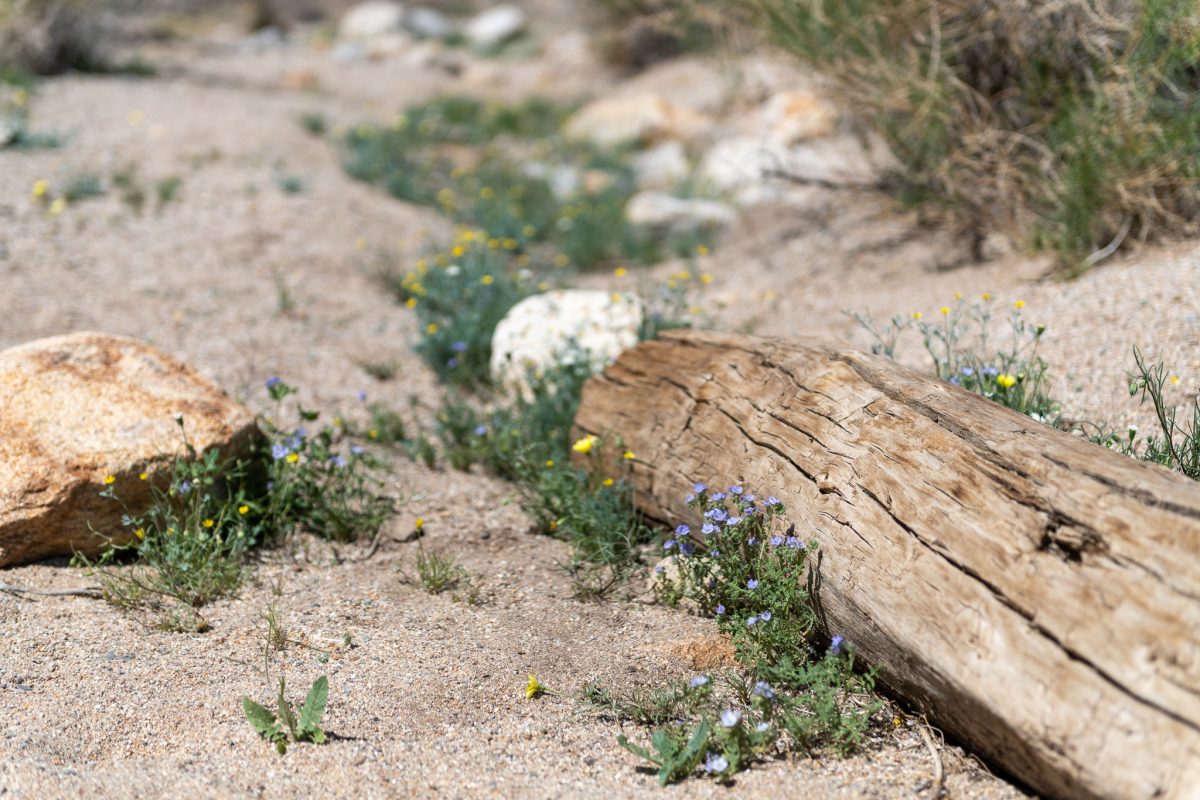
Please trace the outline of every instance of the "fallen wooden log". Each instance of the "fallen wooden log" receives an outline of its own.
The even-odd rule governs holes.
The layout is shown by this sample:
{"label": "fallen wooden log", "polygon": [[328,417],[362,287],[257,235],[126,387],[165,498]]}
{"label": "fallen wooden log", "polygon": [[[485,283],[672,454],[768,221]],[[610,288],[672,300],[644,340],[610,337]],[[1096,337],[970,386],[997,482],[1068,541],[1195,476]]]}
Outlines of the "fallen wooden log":
{"label": "fallen wooden log", "polygon": [[878,665],[885,683],[1004,770],[1045,795],[1067,798],[1197,798],[1200,787],[1200,485],[1157,466],[1141,463],[1040,424],[978,396],[893,363],[812,340],[789,341],[710,333],[676,332],[627,352],[586,386],[576,421],[580,433],[618,433],[638,456],[632,471],[640,505],[649,516],[673,524],[691,517],[683,498],[694,481],[743,483],[749,490],[779,495],[802,536],[820,541],[817,598],[830,631],[845,635],[867,662]]}

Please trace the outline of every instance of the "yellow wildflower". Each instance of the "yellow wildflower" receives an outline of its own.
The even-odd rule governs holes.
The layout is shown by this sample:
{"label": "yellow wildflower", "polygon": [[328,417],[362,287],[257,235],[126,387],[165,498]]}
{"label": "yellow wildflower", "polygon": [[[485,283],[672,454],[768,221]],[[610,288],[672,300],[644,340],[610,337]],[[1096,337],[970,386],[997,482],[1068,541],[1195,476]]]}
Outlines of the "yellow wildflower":
{"label": "yellow wildflower", "polygon": [[696,251],[697,255],[704,256],[708,255],[710,251],[708,247],[704,245],[700,245],[696,247]]}
{"label": "yellow wildflower", "polygon": [[63,198],[57,198],[49,205],[48,214],[56,216],[62,213],[66,207],[66,200]]}
{"label": "yellow wildflower", "polygon": [[555,466],[555,461],[552,459],[548,459],[545,463],[546,468],[551,468]]}
{"label": "yellow wildflower", "polygon": [[514,250],[518,247],[518,243],[516,239],[511,238],[507,238],[502,241],[502,245],[505,249],[510,251]]}
{"label": "yellow wildflower", "polygon": [[996,380],[998,385],[1005,389],[1008,389],[1015,385],[1016,381],[1015,377],[1006,373],[1004,373],[997,376]]}
{"label": "yellow wildflower", "polygon": [[543,292],[547,291],[549,287],[548,283],[544,281],[537,283],[537,291]]}
{"label": "yellow wildflower", "polygon": [[1025,306],[1025,302],[1023,300],[1019,300],[1014,302],[1014,308],[1019,309],[1023,308]]}
{"label": "yellow wildflower", "polygon": [[586,454],[590,452],[597,441],[597,437],[594,435],[587,435],[574,443],[572,447],[573,451],[579,453]]}
{"label": "yellow wildflower", "polygon": [[621,278],[625,277],[629,273],[625,267],[617,267],[614,271],[614,277]]}
{"label": "yellow wildflower", "polygon": [[205,518],[202,523],[205,528],[211,528],[215,526],[215,521],[211,518]]}
{"label": "yellow wildflower", "polygon": [[115,476],[111,475],[107,475],[103,480],[105,485],[112,485],[116,480]]}
{"label": "yellow wildflower", "polygon": [[942,307],[939,312],[943,315],[948,315],[950,312],[950,308],[948,307]]}
{"label": "yellow wildflower", "polygon": [[139,474],[139,480],[140,480],[144,481],[148,479],[148,474],[145,472],[143,472]]}
{"label": "yellow wildflower", "polygon": [[962,298],[962,293],[957,291],[954,295],[954,299],[959,300],[963,299]]}
{"label": "yellow wildflower", "polygon": [[614,484],[614,480],[611,478],[607,478],[603,480],[602,485],[605,487],[612,487]]}
{"label": "yellow wildflower", "polygon": [[483,199],[492,199],[495,195],[495,191],[490,187],[485,187],[480,190],[480,197]]}
{"label": "yellow wildflower", "polygon": [[439,329],[438,325],[435,323],[429,323],[426,327],[426,333],[430,335],[436,334]]}
{"label": "yellow wildflower", "polygon": [[525,692],[526,699],[533,699],[540,695],[543,691],[543,687],[534,674],[530,674],[528,680]]}
{"label": "yellow wildflower", "polygon": [[569,257],[564,254],[560,254],[556,255],[554,261],[555,265],[560,268],[565,267],[570,263]]}
{"label": "yellow wildflower", "polygon": [[422,274],[428,269],[428,261],[424,259],[420,259],[415,262],[415,267],[418,272]]}
{"label": "yellow wildflower", "polygon": [[633,451],[629,450],[626,450],[623,455],[624,460],[634,460],[636,457]]}
{"label": "yellow wildflower", "polygon": [[247,514],[250,510],[248,505],[240,505],[237,512],[241,515]]}
{"label": "yellow wildflower", "polygon": [[414,528],[416,531],[420,531],[424,528],[425,520],[421,517],[417,517],[414,522]]}
{"label": "yellow wildflower", "polygon": [[531,238],[536,235],[536,228],[532,225],[526,224],[522,229],[522,235],[526,238]]}
{"label": "yellow wildflower", "polygon": [[368,437],[372,439],[378,438],[378,431],[372,428],[368,433]]}
{"label": "yellow wildflower", "polygon": [[1177,376],[1171,376],[1169,381],[1173,384],[1177,384],[1180,382],[1180,378]]}
{"label": "yellow wildflower", "polygon": [[557,520],[550,520],[548,527],[550,531],[555,531],[558,526]]}
{"label": "yellow wildflower", "polygon": [[405,307],[411,310],[416,307],[417,301],[415,297],[410,297],[404,302]]}
{"label": "yellow wildflower", "polygon": [[293,464],[298,462],[300,457],[297,453],[289,453],[286,458],[286,461]]}
{"label": "yellow wildflower", "polygon": [[617,303],[621,302],[623,298],[621,294],[617,292],[613,292],[610,296],[611,303]]}
{"label": "yellow wildflower", "polygon": [[682,270],[675,274],[676,278],[682,281],[686,281],[691,279],[691,273],[686,270]]}
{"label": "yellow wildflower", "polygon": [[136,537],[140,540],[144,540],[145,532],[144,528],[139,528],[134,532]]}
{"label": "yellow wildflower", "polygon": [[987,292],[984,292],[981,296],[984,301],[989,301],[993,298],[992,297],[991,293]]}
{"label": "yellow wildflower", "polygon": [[337,427],[342,427],[344,424],[344,420],[340,417],[334,417],[332,420],[333,425]]}
{"label": "yellow wildflower", "polygon": [[707,285],[711,284],[713,281],[713,276],[707,273],[702,273],[700,276],[700,280],[702,284]]}
{"label": "yellow wildflower", "polygon": [[461,257],[466,253],[465,248],[461,245],[456,245],[451,252],[452,256],[457,257]]}
{"label": "yellow wildflower", "polygon": [[923,317],[923,313],[919,311],[911,313],[911,317],[915,320],[919,320]]}
{"label": "yellow wildflower", "polygon": [[46,195],[49,189],[49,184],[44,178],[35,182],[32,189],[32,193],[35,197],[40,199]]}
{"label": "yellow wildflower", "polygon": [[491,285],[494,281],[494,277],[490,274],[486,274],[481,277],[481,283],[484,285]]}
{"label": "yellow wildflower", "polygon": [[487,241],[487,245],[489,249],[494,250],[499,249],[500,245],[500,240],[492,238]]}

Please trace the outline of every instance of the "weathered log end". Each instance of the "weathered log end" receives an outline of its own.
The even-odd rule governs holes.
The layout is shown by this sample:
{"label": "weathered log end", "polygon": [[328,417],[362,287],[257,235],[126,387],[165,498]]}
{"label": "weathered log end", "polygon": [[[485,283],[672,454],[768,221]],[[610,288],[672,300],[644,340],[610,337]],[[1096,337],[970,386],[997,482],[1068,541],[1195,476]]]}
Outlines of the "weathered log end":
{"label": "weathered log end", "polygon": [[576,423],[583,433],[618,432],[639,457],[632,471],[644,512],[672,524],[691,517],[683,499],[693,481],[735,481],[782,498],[797,529],[820,542],[819,599],[830,631],[843,633],[890,687],[999,766],[1045,795],[1074,798],[1200,798],[1200,485],[1160,467],[1137,462],[1026,418],[983,398],[885,360],[811,340],[788,341],[699,332],[676,332],[631,350],[586,386]]}

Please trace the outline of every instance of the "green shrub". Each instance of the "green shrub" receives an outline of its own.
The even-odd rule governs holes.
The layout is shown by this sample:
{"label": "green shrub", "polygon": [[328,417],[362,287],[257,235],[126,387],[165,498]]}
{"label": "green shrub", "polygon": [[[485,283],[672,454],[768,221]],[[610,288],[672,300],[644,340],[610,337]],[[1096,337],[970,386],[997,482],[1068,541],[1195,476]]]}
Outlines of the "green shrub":
{"label": "green shrub", "polygon": [[[116,492],[115,478],[108,478],[101,496],[122,504],[125,509],[120,525],[133,537],[128,545],[112,545],[95,561],[80,556],[80,561],[98,574],[107,600],[125,609],[147,609],[159,615],[161,626],[200,629],[207,625],[193,609],[237,591],[243,581],[245,555],[253,546],[277,543],[300,529],[339,542],[376,530],[393,510],[393,501],[384,495],[376,473],[379,466],[359,444],[346,446],[341,428],[329,425],[310,435],[305,427],[281,427],[282,401],[296,391],[278,378],[270,378],[266,389],[277,404],[276,415],[259,420],[263,435],[246,459],[226,457],[214,448],[200,454],[184,436],[183,449],[162,476],[143,472],[140,479],[148,484],[149,501],[132,510]],[[312,424],[318,414],[299,408],[300,421]],[[127,570],[116,567],[128,555],[138,558]],[[185,423],[182,417],[177,419],[182,433]]]}
{"label": "green shrub", "polygon": [[450,384],[471,388],[481,388],[490,385],[491,338],[496,326],[512,307],[536,289],[531,272],[518,270],[502,248],[492,247],[482,232],[464,231],[449,252],[418,261],[413,270],[403,275],[385,274],[383,278],[402,301],[416,312],[421,331],[416,350],[443,380]]}
{"label": "green shrub", "polygon": [[536,99],[514,106],[485,104],[473,99],[452,97],[413,107],[388,126],[361,125],[344,138],[345,168],[352,177],[381,186],[398,199],[436,207],[463,224],[486,231],[486,241],[510,252],[524,253],[542,244],[556,250],[556,264],[589,268],[616,260],[650,264],[667,254],[685,255],[710,234],[671,237],[664,241],[628,223],[624,207],[635,191],[634,176],[623,149],[607,150],[563,140],[558,130],[569,109]]}
{"label": "green shrub", "polygon": [[764,26],[783,47],[818,69],[838,77],[853,106],[867,111],[902,163],[901,195],[912,201],[932,203],[962,214],[976,230],[996,227],[1017,230],[1035,244],[1054,248],[1076,270],[1090,265],[1131,235],[1135,238],[1193,230],[1200,199],[1200,91],[1200,74],[1193,68],[1200,53],[1200,21],[1190,0],[1107,0],[1098,4],[1081,0],[1050,4],[1027,0],[999,4],[972,0],[755,0]]}
{"label": "green shrub", "polygon": [[[784,505],[774,497],[759,499],[736,484],[723,493],[696,483],[686,502],[701,514],[702,527],[696,531],[681,523],[662,544],[678,569],[676,579],[660,572],[659,589],[693,600],[703,613],[714,615],[720,630],[731,638],[741,670],[693,677],[686,689],[675,683],[665,691],[635,694],[620,701],[596,686],[586,687],[583,700],[594,707],[609,708],[633,720],[656,726],[648,748],[618,736],[618,744],[658,766],[660,784],[682,780],[700,770],[722,780],[773,754],[798,749],[813,753],[825,748],[844,755],[858,746],[881,702],[873,698],[874,673],[856,673],[852,647],[840,636],[833,636],[823,651],[810,646],[817,632],[817,613],[804,581],[808,556],[816,552],[816,544],[801,541],[792,527],[784,528]],[[663,708],[679,713],[669,725],[658,718]]]}

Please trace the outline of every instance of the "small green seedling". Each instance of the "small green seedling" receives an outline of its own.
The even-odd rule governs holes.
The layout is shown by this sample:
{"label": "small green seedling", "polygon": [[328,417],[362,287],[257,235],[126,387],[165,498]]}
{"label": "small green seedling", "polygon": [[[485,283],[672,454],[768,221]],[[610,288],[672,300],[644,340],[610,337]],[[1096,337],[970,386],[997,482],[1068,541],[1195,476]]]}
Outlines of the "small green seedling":
{"label": "small green seedling", "polygon": [[246,697],[242,699],[244,712],[251,725],[262,738],[273,743],[281,755],[286,753],[289,734],[292,742],[310,742],[322,745],[326,740],[325,732],[320,726],[328,698],[328,676],[322,676],[314,682],[308,693],[298,718],[285,697],[285,679],[281,677],[277,702],[277,714]]}
{"label": "small green seedling", "polygon": [[653,753],[647,749],[631,742],[623,734],[616,739],[621,746],[638,756],[650,761],[659,767],[658,781],[663,786],[682,779],[695,770],[704,758],[704,750],[709,738],[710,729],[707,721],[701,721],[689,737],[685,739],[664,729],[658,731],[652,736]]}

